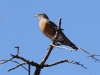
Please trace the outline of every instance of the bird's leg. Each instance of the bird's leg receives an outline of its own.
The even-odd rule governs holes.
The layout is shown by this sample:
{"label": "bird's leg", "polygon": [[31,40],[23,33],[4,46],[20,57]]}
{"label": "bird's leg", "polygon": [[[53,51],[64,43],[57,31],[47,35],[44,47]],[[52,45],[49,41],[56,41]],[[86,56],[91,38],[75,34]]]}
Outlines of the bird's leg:
{"label": "bird's leg", "polygon": [[59,46],[61,45],[57,42],[56,41],[54,45]]}
{"label": "bird's leg", "polygon": [[[54,44],[54,45],[59,46],[58,42],[56,40]],[[53,41],[53,38],[50,40]]]}

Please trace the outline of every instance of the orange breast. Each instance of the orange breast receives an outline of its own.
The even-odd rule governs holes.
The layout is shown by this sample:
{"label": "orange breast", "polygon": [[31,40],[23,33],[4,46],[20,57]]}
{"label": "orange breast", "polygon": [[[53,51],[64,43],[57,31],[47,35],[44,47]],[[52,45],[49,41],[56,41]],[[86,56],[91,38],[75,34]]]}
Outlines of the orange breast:
{"label": "orange breast", "polygon": [[51,28],[49,21],[47,20],[42,19],[44,20],[40,20],[39,25],[40,29],[45,35],[51,39],[53,38],[55,34],[55,30],[54,30],[52,26]]}

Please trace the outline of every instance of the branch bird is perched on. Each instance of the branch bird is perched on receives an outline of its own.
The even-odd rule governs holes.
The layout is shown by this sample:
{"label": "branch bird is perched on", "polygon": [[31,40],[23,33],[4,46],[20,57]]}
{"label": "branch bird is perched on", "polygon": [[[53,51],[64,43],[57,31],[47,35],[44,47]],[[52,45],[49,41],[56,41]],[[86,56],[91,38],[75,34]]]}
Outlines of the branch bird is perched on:
{"label": "branch bird is perched on", "polygon": [[[40,14],[35,15],[36,18],[37,16],[40,20],[39,25],[40,29],[44,34],[45,35],[49,38],[51,39],[55,36],[56,30],[56,26],[57,28],[56,24],[49,20],[48,16],[46,14],[42,13]],[[77,45],[75,45],[66,37],[62,31],[60,31],[59,35],[60,33],[60,35],[57,40],[57,42],[59,42],[64,45],[66,45],[72,47],[72,48],[77,50],[79,48],[75,46]]]}

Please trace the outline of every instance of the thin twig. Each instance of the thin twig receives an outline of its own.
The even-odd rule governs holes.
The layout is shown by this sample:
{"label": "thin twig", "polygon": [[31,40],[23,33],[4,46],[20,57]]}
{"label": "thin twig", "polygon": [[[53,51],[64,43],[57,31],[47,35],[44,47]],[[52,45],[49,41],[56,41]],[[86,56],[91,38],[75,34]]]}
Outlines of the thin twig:
{"label": "thin twig", "polygon": [[8,72],[17,68],[27,63],[24,62],[22,63],[21,63],[14,67],[8,70]]}
{"label": "thin twig", "polygon": [[17,47],[17,54],[16,55],[20,54],[19,53],[19,46],[15,46],[16,49]]}
{"label": "thin twig", "polygon": [[[12,60],[11,61],[16,63],[20,65],[20,63],[16,61]],[[26,69],[22,64],[21,67],[22,67],[26,70],[28,71],[27,67]]]}
{"label": "thin twig", "polygon": [[62,18],[59,18],[58,23],[58,29],[61,29],[61,22]]}

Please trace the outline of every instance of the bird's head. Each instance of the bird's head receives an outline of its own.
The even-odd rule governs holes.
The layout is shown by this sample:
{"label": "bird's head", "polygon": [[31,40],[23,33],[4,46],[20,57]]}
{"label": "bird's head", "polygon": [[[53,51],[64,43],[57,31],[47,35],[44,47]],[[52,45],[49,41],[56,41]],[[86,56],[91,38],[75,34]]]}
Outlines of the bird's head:
{"label": "bird's head", "polygon": [[48,16],[44,13],[39,13],[41,14],[36,14],[35,17],[38,17],[40,19],[48,19],[49,20]]}

